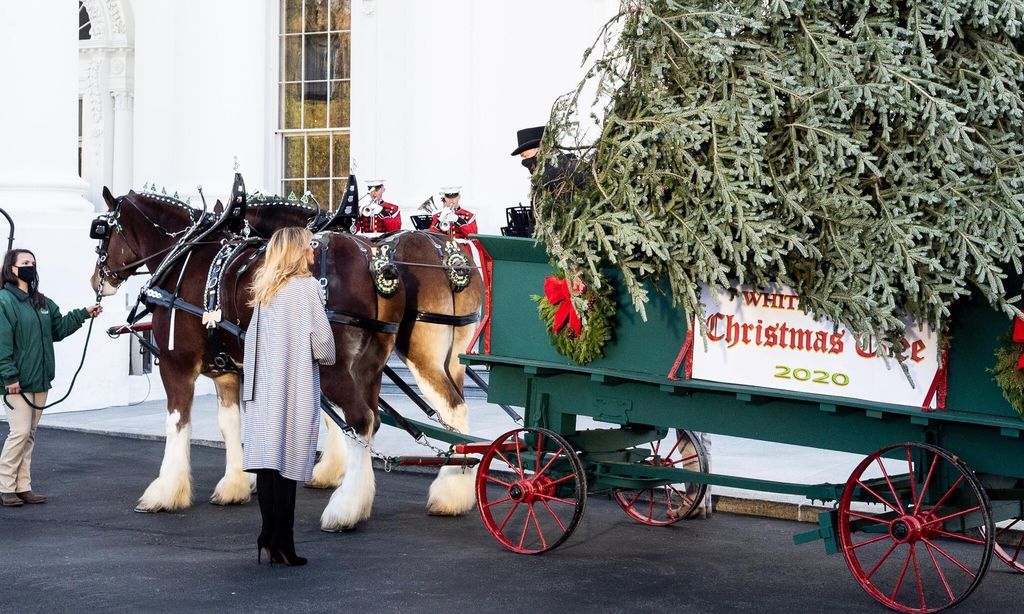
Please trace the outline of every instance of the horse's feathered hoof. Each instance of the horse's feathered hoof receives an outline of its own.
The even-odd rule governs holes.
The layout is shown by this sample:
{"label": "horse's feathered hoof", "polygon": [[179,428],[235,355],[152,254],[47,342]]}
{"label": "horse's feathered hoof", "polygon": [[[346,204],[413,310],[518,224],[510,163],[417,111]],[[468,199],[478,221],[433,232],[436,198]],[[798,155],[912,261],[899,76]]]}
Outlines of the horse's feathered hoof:
{"label": "horse's feathered hoof", "polygon": [[141,505],[137,505],[133,510],[134,512],[147,514],[156,513],[160,511],[159,509],[153,509],[145,507]]}
{"label": "horse's feathered hoof", "polygon": [[429,491],[427,506],[427,514],[434,516],[457,516],[472,510],[476,502],[475,491],[475,471],[456,467],[444,467],[431,485]]}

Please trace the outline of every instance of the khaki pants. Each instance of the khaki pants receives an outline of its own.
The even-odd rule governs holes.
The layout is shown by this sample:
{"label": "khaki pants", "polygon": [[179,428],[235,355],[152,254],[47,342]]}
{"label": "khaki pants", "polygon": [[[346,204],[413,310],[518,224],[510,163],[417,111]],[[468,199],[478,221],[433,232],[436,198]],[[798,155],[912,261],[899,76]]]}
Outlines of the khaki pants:
{"label": "khaki pants", "polygon": [[[30,471],[31,457],[34,446],[36,429],[43,412],[30,407],[20,395],[5,395],[3,403],[10,431],[0,455],[0,492],[7,493],[26,492],[31,490],[31,480]],[[26,392],[25,396],[36,405],[41,406],[45,405],[47,392]]]}

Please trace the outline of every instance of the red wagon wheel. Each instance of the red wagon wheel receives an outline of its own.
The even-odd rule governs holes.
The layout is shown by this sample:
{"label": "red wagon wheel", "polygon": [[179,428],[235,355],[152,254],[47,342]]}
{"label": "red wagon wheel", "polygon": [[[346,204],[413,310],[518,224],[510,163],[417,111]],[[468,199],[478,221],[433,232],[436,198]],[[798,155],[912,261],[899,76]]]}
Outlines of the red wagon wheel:
{"label": "red wagon wheel", "polygon": [[485,453],[479,466],[476,484],[478,507],[487,530],[507,549],[521,554],[538,554],[551,550],[565,541],[577,526],[584,510],[586,499],[586,481],[581,462],[569,443],[561,436],[547,429],[529,427],[508,432],[496,439]]}
{"label": "red wagon wheel", "polygon": [[[637,490],[621,490],[614,493],[615,499],[623,510],[634,519],[649,526],[667,526],[689,517],[697,511],[703,500],[707,489],[707,484],[688,483],[684,482]],[[640,462],[697,471],[705,473],[709,470],[707,454],[697,435],[689,431],[676,429],[664,439],[651,444],[650,457]]]}
{"label": "red wagon wheel", "polygon": [[[978,480],[966,466],[943,449],[926,444],[906,443],[886,447],[863,460],[848,480],[839,504],[839,529],[840,547],[855,578],[868,593],[888,607],[901,612],[935,612],[958,604],[976,588],[987,569],[993,548],[992,523],[987,496]],[[868,479],[868,470],[881,473],[881,477]],[[892,459],[887,469],[882,458]],[[892,470],[894,463],[902,467],[899,472]]]}
{"label": "red wagon wheel", "polygon": [[[1007,526],[995,528],[994,549],[994,554],[1007,565],[1017,572],[1024,573],[1024,518],[1013,518]],[[1012,537],[1001,544],[999,540],[1008,534],[1012,534]],[[984,528],[979,531],[984,536]]]}

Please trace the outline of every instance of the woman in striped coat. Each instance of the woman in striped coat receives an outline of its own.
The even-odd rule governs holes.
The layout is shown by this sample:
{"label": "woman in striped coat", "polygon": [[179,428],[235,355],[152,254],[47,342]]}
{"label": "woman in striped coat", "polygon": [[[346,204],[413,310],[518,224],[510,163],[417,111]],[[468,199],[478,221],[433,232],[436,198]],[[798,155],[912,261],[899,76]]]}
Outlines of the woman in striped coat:
{"label": "woman in striped coat", "polygon": [[257,541],[260,557],[266,549],[271,562],[302,566],[307,561],[295,554],[293,534],[296,482],[311,479],[318,434],[320,411],[320,377],[318,365],[333,365],[335,360],[334,338],[324,310],[324,300],[319,284],[310,274],[309,266],[313,264],[312,234],[304,228],[288,227],[277,230],[269,241],[263,266],[255,275],[251,305],[255,309],[246,333],[242,398],[245,410],[244,469],[257,474],[257,490],[263,524]]}

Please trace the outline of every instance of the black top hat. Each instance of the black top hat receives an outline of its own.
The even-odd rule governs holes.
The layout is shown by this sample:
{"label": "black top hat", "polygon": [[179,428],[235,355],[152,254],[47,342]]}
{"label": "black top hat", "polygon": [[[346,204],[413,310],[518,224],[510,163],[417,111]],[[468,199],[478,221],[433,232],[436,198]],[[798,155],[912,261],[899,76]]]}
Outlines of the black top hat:
{"label": "black top hat", "polygon": [[510,155],[515,156],[526,150],[539,147],[542,138],[545,130],[545,126],[538,126],[517,131],[518,147]]}

